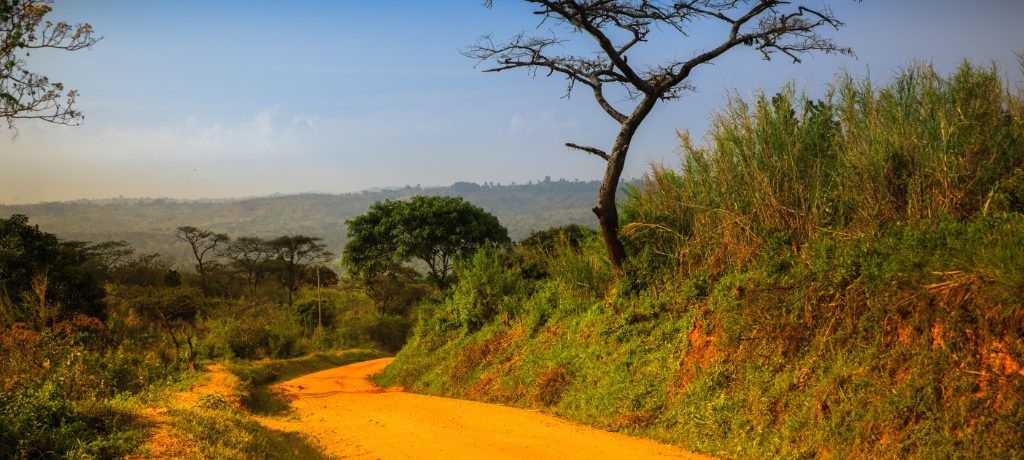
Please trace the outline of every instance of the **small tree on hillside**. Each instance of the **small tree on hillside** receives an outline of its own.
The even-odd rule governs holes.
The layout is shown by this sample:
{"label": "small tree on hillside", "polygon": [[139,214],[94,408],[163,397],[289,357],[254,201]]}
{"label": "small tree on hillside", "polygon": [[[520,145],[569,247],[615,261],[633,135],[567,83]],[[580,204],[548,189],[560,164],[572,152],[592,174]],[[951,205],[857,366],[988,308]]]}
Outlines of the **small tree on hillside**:
{"label": "small tree on hillside", "polygon": [[[558,73],[568,80],[567,97],[578,84],[591,90],[597,103],[620,127],[610,151],[569,143],[565,146],[595,155],[607,164],[595,212],[598,219],[610,261],[620,273],[627,255],[619,236],[619,218],[615,200],[616,192],[634,134],[658,102],[678,99],[694,87],[687,82],[693,71],[735,48],[748,47],[758,51],[766,60],[779,53],[798,63],[802,54],[816,51],[846,54],[852,53],[817,32],[822,27],[838,28],[843,24],[827,9],[817,9],[783,0],[700,0],[678,1],[636,0],[525,0],[537,6],[534,13],[541,17],[540,25],[562,26],[564,32],[589,38],[596,48],[591,52],[563,55],[559,50],[568,40],[557,35],[529,36],[522,32],[505,43],[494,43],[487,35],[463,52],[466,56],[491,64],[485,71],[496,72],[523,68],[534,74],[539,71],[547,75]],[[689,58],[673,59],[658,63],[644,64],[644,54],[633,53],[653,38],[666,38],[674,34],[687,39],[694,23],[708,23],[719,26],[722,40],[706,48],[694,48]],[[616,107],[620,95],[629,107]]]}
{"label": "small tree on hillside", "polygon": [[277,256],[283,264],[283,276],[282,283],[286,288],[288,295],[288,306],[292,308],[294,292],[298,290],[304,268],[311,264],[322,263],[332,258],[334,254],[327,250],[325,245],[320,242],[323,238],[298,235],[282,236],[270,241],[269,245],[276,250]]}
{"label": "small tree on hillside", "polygon": [[255,237],[240,237],[233,241],[219,254],[223,257],[229,259],[238,271],[245,276],[250,299],[254,298],[261,272],[265,267],[272,256],[276,253],[275,249],[262,239]]}
{"label": "small tree on hillside", "polygon": [[210,230],[200,229],[193,226],[183,226],[177,228],[177,238],[189,244],[196,263],[196,269],[200,277],[201,288],[204,295],[209,296],[208,276],[210,260],[205,257],[219,245],[222,245],[230,241],[228,235],[221,233],[216,233]]}
{"label": "small tree on hillside", "polygon": [[348,221],[349,241],[345,247],[343,259],[353,277],[368,282],[385,273],[400,273],[403,263],[418,259],[427,265],[430,279],[442,290],[450,284],[454,259],[472,254],[479,247],[490,244],[506,244],[510,242],[507,232],[495,216],[461,198],[416,196],[410,201],[384,201],[376,203],[366,213]]}
{"label": "small tree on hillside", "polygon": [[155,322],[171,340],[176,352],[176,357],[180,359],[182,349],[184,345],[188,367],[193,372],[196,368],[196,358],[195,339],[198,332],[197,327],[197,318],[204,301],[194,287],[157,288],[153,287],[143,287],[133,290],[134,294],[133,304],[140,315]]}

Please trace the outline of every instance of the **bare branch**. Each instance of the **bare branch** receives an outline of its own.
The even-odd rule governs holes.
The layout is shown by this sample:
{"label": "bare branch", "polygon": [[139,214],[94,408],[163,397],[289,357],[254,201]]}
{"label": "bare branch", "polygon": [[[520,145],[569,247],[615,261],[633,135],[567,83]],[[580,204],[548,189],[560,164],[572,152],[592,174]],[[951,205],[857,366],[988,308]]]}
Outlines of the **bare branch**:
{"label": "bare branch", "polygon": [[573,143],[566,143],[565,146],[574,149],[593,154],[600,157],[606,161],[610,160],[610,156],[602,150],[594,147],[587,146],[583,146]]}

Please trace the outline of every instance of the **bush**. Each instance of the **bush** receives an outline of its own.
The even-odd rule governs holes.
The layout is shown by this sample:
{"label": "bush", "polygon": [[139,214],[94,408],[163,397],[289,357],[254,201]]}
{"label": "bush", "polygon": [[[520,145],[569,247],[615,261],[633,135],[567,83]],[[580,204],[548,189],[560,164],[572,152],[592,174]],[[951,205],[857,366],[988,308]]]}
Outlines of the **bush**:
{"label": "bush", "polygon": [[72,401],[68,400],[55,383],[48,382],[39,387],[20,391],[10,394],[0,394],[0,458],[50,458],[54,457],[111,458],[123,456],[131,450],[137,441],[137,433],[126,431],[127,417],[117,412],[97,407],[95,414],[87,414],[80,411]]}
{"label": "bush", "polygon": [[510,263],[507,251],[497,248],[482,248],[475,253],[472,258],[459,264],[456,270],[458,283],[453,287],[451,301],[447,303],[453,311],[458,322],[471,331],[476,329],[500,315],[506,324],[520,311],[520,304],[529,294],[531,284],[523,278],[521,268]]}

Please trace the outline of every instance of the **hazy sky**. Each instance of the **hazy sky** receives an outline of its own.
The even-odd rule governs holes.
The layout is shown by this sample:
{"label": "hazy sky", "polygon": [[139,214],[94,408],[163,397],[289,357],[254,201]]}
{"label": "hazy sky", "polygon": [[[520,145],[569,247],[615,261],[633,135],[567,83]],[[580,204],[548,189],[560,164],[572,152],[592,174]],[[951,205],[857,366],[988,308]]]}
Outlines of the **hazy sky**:
{"label": "hazy sky", "polygon": [[[482,0],[384,1],[122,1],[56,0],[52,19],[89,22],[103,38],[91,51],[37,53],[30,58],[30,67],[80,91],[79,106],[87,115],[83,127],[59,127],[24,120],[15,139],[0,134],[0,204],[106,197],[227,197],[306,192],[348,192],[379,186],[448,184],[459,180],[509,183],[549,177],[600,179],[604,167],[600,160],[562,147],[567,141],[608,147],[617,128],[584,91],[564,100],[565,81],[517,72],[484,74],[458,52],[484,33],[499,39],[535,27],[537,19],[522,2],[496,0],[493,10],[482,7]],[[819,93],[841,67],[884,83],[899,67],[913,60],[929,60],[945,72],[965,58],[980,64],[999,60],[1008,79],[1023,80],[1012,53],[1024,50],[1024,0],[868,0],[862,3],[845,0],[827,3],[848,26],[829,35],[856,50],[857,58],[813,55],[797,66],[781,58],[766,63],[748,49],[739,49],[692,75],[699,92],[655,109],[633,144],[625,175],[640,176],[651,162],[678,163],[675,130],[687,129],[700,137],[730,90],[747,97],[760,88],[773,92],[790,79],[811,93]],[[690,40],[654,43],[644,56],[689,57],[720,34],[698,27]],[[807,0],[806,5],[821,6],[821,0]]]}

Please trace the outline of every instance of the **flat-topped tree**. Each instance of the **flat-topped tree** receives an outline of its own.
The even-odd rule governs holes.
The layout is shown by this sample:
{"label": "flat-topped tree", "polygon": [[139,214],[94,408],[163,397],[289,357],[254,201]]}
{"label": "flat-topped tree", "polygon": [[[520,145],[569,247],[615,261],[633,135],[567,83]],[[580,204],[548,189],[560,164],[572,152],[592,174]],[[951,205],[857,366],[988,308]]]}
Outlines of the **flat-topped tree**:
{"label": "flat-topped tree", "polygon": [[196,269],[200,277],[201,288],[205,296],[209,296],[208,276],[210,260],[206,258],[207,254],[214,250],[219,245],[227,244],[230,240],[227,234],[220,233],[216,233],[210,230],[202,229],[192,226],[182,226],[177,228],[176,233],[177,238],[188,243],[196,262]]}
{"label": "flat-topped tree", "polygon": [[[559,54],[568,40],[553,31],[548,35],[531,36],[521,32],[505,43],[496,43],[486,35],[462,53],[490,66],[484,71],[495,72],[525,68],[532,74],[541,71],[547,75],[560,74],[568,80],[567,97],[578,84],[591,90],[597,104],[621,126],[610,150],[568,143],[567,147],[592,154],[607,163],[597,203],[593,210],[598,219],[610,261],[620,274],[627,255],[619,236],[619,220],[615,200],[617,187],[634,134],[658,102],[678,99],[693,86],[686,82],[698,66],[709,63],[734,48],[749,47],[759,51],[766,61],[779,53],[799,63],[802,55],[812,52],[851,54],[852,50],[840,46],[817,32],[821,27],[840,28],[842,24],[829,9],[810,7],[787,1],[765,0],[695,0],[670,2],[650,0],[525,0],[537,6],[534,13],[542,18],[538,26],[553,24],[566,33],[588,37],[597,50],[593,53]],[[693,49],[689,59],[672,59],[656,64],[640,64],[638,58],[629,63],[629,56],[653,38],[688,38],[691,26],[699,21],[721,25],[723,36],[716,44],[704,49]]]}
{"label": "flat-topped tree", "polygon": [[267,242],[270,247],[276,250],[277,256],[284,264],[284,276],[283,283],[287,289],[289,309],[293,306],[293,300],[294,292],[298,290],[304,268],[312,264],[320,264],[325,263],[334,257],[333,253],[327,250],[325,245],[321,243],[322,238],[302,235],[284,235]]}
{"label": "flat-topped tree", "polygon": [[266,266],[272,256],[276,254],[276,249],[271,247],[267,242],[260,238],[254,237],[240,237],[231,242],[219,255],[231,260],[236,269],[245,276],[251,302],[255,302],[255,294],[261,272]]}

